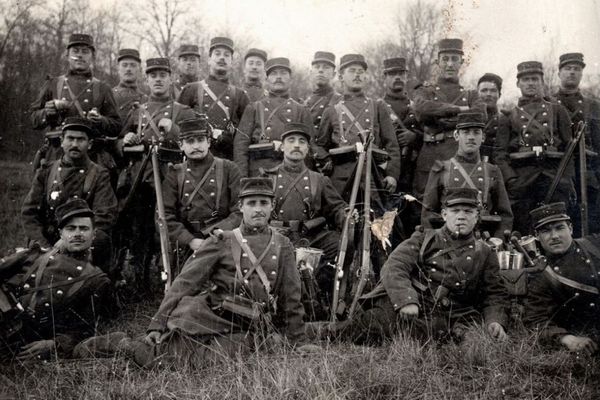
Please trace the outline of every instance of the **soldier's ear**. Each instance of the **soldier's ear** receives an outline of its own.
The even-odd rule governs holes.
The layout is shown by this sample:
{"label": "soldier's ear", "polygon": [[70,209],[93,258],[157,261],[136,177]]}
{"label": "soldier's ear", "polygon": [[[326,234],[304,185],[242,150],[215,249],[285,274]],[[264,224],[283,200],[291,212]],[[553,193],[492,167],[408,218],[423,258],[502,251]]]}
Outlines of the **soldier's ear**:
{"label": "soldier's ear", "polygon": [[447,219],[447,212],[446,208],[442,208],[440,213],[443,220],[446,221]]}
{"label": "soldier's ear", "polygon": [[453,135],[454,138],[457,142],[459,139],[459,134],[458,130],[454,130]]}

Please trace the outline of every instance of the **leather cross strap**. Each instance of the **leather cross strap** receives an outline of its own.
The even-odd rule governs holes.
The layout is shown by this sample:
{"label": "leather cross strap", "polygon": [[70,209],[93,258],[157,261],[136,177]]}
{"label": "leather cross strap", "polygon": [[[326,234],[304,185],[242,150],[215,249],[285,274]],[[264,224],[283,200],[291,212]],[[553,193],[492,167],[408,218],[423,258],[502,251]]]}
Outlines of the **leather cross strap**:
{"label": "leather cross strap", "polygon": [[231,90],[231,84],[225,89],[221,95],[217,97],[216,95],[210,88],[206,82],[206,80],[199,81],[198,94],[198,103],[200,111],[203,104],[203,96],[205,91],[213,101],[213,104],[208,108],[207,112],[211,110],[216,103],[225,114],[227,119],[231,119],[230,118],[229,108],[220,100]]}
{"label": "leather cross strap", "polygon": [[453,165],[459,172],[464,179],[465,183],[463,183],[463,188],[465,184],[466,184],[471,188],[477,190],[479,189],[475,186],[475,185],[471,177],[472,174],[480,164],[480,163],[477,164],[470,173],[467,173],[463,166],[454,158],[456,157],[452,157],[450,160],[451,166]]}
{"label": "leather cross strap", "polygon": [[265,125],[269,123],[275,114],[286,105],[287,101],[288,100],[285,101],[274,109],[269,115],[267,119],[265,120],[264,110],[264,106],[263,102],[259,100],[257,103],[258,107],[259,116],[261,131],[261,139],[262,139],[266,138],[265,129]]}
{"label": "leather cross strap", "polygon": [[[185,207],[189,206],[204,184],[208,179],[210,177],[211,173],[215,167],[216,163],[216,159],[214,159],[211,165],[205,173],[204,175],[195,187],[193,191],[187,200],[184,204]],[[184,169],[184,172],[186,168],[187,170],[187,162]],[[183,190],[183,186],[182,184],[182,188]]]}
{"label": "leather cross strap", "polygon": [[89,84],[76,96],[75,95],[71,88],[67,78],[62,74],[57,82],[57,96],[62,98],[62,89],[66,86],[74,106],[75,106],[81,118],[85,118],[85,113],[78,99],[85,93],[87,89],[91,88],[94,89],[95,78],[93,78],[91,83]]}
{"label": "leather cross strap", "polygon": [[[296,186],[301,179],[308,174],[308,169],[302,172],[304,173],[300,173],[287,188],[283,195],[282,194],[281,199],[278,203],[274,208],[274,215],[278,215],[281,208],[284,204],[291,192]],[[276,178],[274,182],[274,192],[277,187],[278,179]]]}
{"label": "leather cross strap", "polygon": [[248,272],[244,275],[242,274],[239,260],[236,260],[236,268],[239,275],[243,277],[243,280],[247,280],[251,275],[252,273],[256,272],[265,288],[267,295],[269,295],[271,291],[271,286],[266,274],[260,264],[271,248],[273,242],[269,241],[269,243],[261,255],[257,258],[247,244],[243,237],[239,228],[233,229],[234,236],[239,245],[246,254],[252,265]]}
{"label": "leather cross strap", "polygon": [[550,278],[572,288],[597,295],[600,294],[600,290],[593,286],[587,285],[565,277],[560,275],[553,271],[553,270],[549,265],[543,270]]}
{"label": "leather cross strap", "polygon": [[[343,119],[342,114],[346,113],[349,117],[351,122],[347,129],[348,133],[354,125],[357,127],[360,136],[363,141],[367,138],[364,137],[364,129],[358,120],[363,114],[365,112],[363,108],[360,113],[355,117],[351,111],[343,104],[340,101],[335,107],[340,117],[340,131],[343,131],[344,129],[342,122]],[[343,133],[342,136],[346,136]]]}

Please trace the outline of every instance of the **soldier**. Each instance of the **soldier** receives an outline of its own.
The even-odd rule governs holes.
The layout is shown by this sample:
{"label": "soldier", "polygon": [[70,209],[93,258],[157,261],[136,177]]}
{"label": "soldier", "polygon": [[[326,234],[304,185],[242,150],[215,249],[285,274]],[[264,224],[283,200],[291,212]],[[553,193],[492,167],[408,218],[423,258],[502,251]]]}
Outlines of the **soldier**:
{"label": "soldier", "polygon": [[456,153],[457,144],[452,135],[456,126],[456,117],[458,113],[471,109],[485,113],[485,106],[474,91],[467,91],[459,83],[459,72],[463,62],[463,42],[459,39],[441,39],[438,45],[438,57],[436,63],[440,69],[440,74],[435,85],[425,83],[417,87],[414,97],[414,108],[418,119],[424,126],[423,145],[418,156],[414,181],[414,188],[417,198],[422,198],[430,170],[435,161],[448,159]]}
{"label": "soldier", "polygon": [[[293,246],[289,240],[267,225],[273,208],[273,198],[272,181],[267,178],[247,178],[240,181],[240,207],[243,217],[241,225],[234,230],[224,232],[221,239],[214,237],[208,239],[188,262],[167,293],[148,328],[148,334],[142,339],[132,340],[123,333],[115,333],[91,339],[84,345],[91,350],[107,347],[111,351],[121,349],[139,365],[150,367],[159,364],[173,363],[194,368],[202,368],[217,361],[238,355],[244,356],[254,350],[258,344],[270,344],[272,337],[281,341],[279,334],[285,335],[292,345],[299,345],[304,339],[303,309],[300,300],[300,280],[295,263]],[[303,345],[298,350],[313,350],[317,346]],[[200,290],[210,281],[214,283],[210,290]]]}
{"label": "soldier", "polygon": [[74,346],[82,339],[93,334],[98,322],[98,317],[108,310],[107,303],[110,299],[110,281],[104,272],[89,262],[89,253],[94,234],[94,213],[83,199],[75,199],[62,204],[56,209],[57,227],[60,231],[60,244],[45,253],[38,245],[0,260],[0,304],[2,308],[0,321],[0,358],[14,358],[19,362],[51,358],[55,354],[61,357],[70,356]]}
{"label": "soldier", "polygon": [[138,81],[141,71],[141,60],[138,50],[132,49],[120,49],[117,60],[118,64],[119,84],[112,89],[112,92],[116,102],[121,121],[126,121],[128,115],[135,103],[140,104],[146,102],[148,98],[146,94],[142,92],[138,86]]}
{"label": "soldier", "polygon": [[[153,177],[153,169],[151,163],[146,163],[144,168],[143,158],[149,156],[148,150],[151,145],[158,144],[158,158],[160,165],[159,173],[161,181],[167,170],[168,163],[181,163],[181,152],[179,148],[179,122],[183,120],[193,118],[195,114],[190,108],[174,101],[169,94],[171,83],[171,72],[169,60],[165,58],[151,58],[146,61],[146,76],[150,91],[149,101],[131,111],[121,134],[120,145],[128,164],[120,176],[117,194],[120,200],[125,200],[121,206],[121,220],[118,228],[123,231],[121,235],[128,242],[127,246],[131,252],[133,270],[143,271],[147,274],[149,262],[154,252],[154,237],[155,227],[154,222],[156,199]],[[140,183],[134,193],[130,193],[136,180]]]}
{"label": "soldier", "polygon": [[216,157],[233,160],[233,142],[235,133],[243,113],[249,102],[248,97],[242,89],[236,87],[229,82],[234,49],[232,40],[224,37],[216,37],[211,39],[209,51],[209,78],[186,85],[178,99],[180,103],[188,106],[203,114],[207,114],[209,122],[213,128],[212,152]]}
{"label": "soldier", "polygon": [[47,140],[34,159],[34,168],[39,167],[42,161],[50,162],[61,158],[60,136],[61,126],[65,118],[75,116],[89,119],[93,127],[98,133],[95,138],[93,147],[90,152],[90,158],[110,171],[115,171],[116,165],[112,155],[106,150],[112,148],[113,140],[117,137],[121,124],[115,100],[108,85],[93,76],[91,67],[95,56],[95,49],[92,37],[86,34],[72,34],[67,45],[68,70],[66,74],[46,81],[31,108],[32,125],[34,129],[45,129]]}
{"label": "soldier", "polygon": [[481,205],[481,229],[488,231],[494,236],[501,238],[505,230],[511,230],[513,217],[507,192],[505,187],[500,169],[480,158],[480,147],[485,139],[483,131],[485,127],[484,115],[479,113],[459,113],[454,137],[458,144],[457,154],[449,160],[437,161],[432,168],[427,184],[423,200],[422,225],[428,228],[436,225],[436,218],[442,224],[441,218],[438,213],[441,208],[441,200],[449,188],[460,187],[468,187],[478,191]]}
{"label": "soldier", "polygon": [[[311,247],[321,249],[324,253],[318,266],[314,266],[314,274],[320,293],[320,300],[325,309],[331,302],[330,296],[333,289],[334,264],[339,250],[340,236],[338,232],[343,227],[347,206],[328,178],[317,172],[308,169],[304,161],[309,154],[311,136],[310,127],[300,123],[287,123],[281,136],[284,158],[283,163],[274,168],[265,171],[265,175],[273,178],[275,197],[270,225],[283,230],[297,247]],[[327,314],[309,316],[313,318],[326,318]],[[352,257],[346,257],[347,265],[352,261]],[[337,230],[327,230],[327,225]],[[348,253],[353,254],[351,248]]]}
{"label": "soldier", "polygon": [[411,192],[414,173],[415,163],[422,140],[423,134],[419,123],[412,108],[410,100],[406,92],[407,74],[406,59],[397,57],[399,58],[384,59],[384,84],[386,93],[383,99],[388,107],[399,145],[401,149],[401,175],[398,182],[399,190],[405,192]]}
{"label": "soldier", "polygon": [[36,243],[45,250],[53,246],[59,239],[59,229],[56,211],[58,207],[74,197],[85,200],[94,212],[94,223],[95,231],[92,255],[94,264],[109,272],[111,252],[111,231],[117,218],[117,202],[110,183],[108,171],[103,167],[91,161],[88,156],[89,143],[97,133],[92,122],[85,118],[68,117],[63,126],[61,142],[63,153],[61,158],[37,170],[30,189],[24,201],[21,212],[23,227],[30,244]]}
{"label": "soldier", "polygon": [[241,214],[238,208],[238,194],[241,175],[237,167],[233,162],[215,157],[210,152],[212,137],[211,128],[205,118],[197,118],[181,121],[180,125],[180,145],[187,159],[184,163],[175,165],[168,173],[164,183],[163,190],[165,213],[170,239],[179,253],[179,260],[185,260],[192,251],[196,251],[215,229],[231,230],[240,225]]}
{"label": "soldier", "polygon": [[600,236],[593,235],[578,239],[572,239],[573,228],[564,203],[553,203],[531,210],[531,218],[536,237],[541,246],[540,252],[546,256],[548,264],[543,272],[530,276],[525,306],[524,324],[537,330],[542,341],[548,344],[563,345],[570,351],[590,354],[597,351],[600,340],[600,300],[598,267],[600,263]]}
{"label": "soldier", "polygon": [[[554,96],[559,104],[563,105],[569,113],[574,130],[580,121],[585,121],[587,124],[585,132],[586,156],[587,160],[587,185],[589,230],[593,233],[600,232],[600,192],[600,102],[595,99],[582,95],[579,86],[585,66],[582,53],[568,53],[560,56],[559,68],[560,88]],[[577,187],[580,187],[580,169],[577,163],[576,176]],[[576,228],[580,227],[580,219],[576,219]],[[576,229],[576,233],[581,230]]]}
{"label": "soldier", "polygon": [[499,267],[497,257],[487,245],[473,234],[479,214],[478,192],[470,188],[450,188],[444,201],[442,215],[445,223],[442,228],[434,230],[418,230],[408,239],[395,248],[383,268],[379,285],[370,293],[364,296],[366,311],[357,314],[351,322],[342,323],[345,328],[343,333],[356,342],[376,343],[403,330],[408,330],[424,338],[447,339],[461,339],[467,326],[480,320],[482,312],[488,334],[497,339],[506,339],[504,327],[507,323],[506,305],[507,299],[498,274]]}
{"label": "soldier", "polygon": [[[383,187],[390,192],[394,192],[397,187],[397,180],[400,174],[400,152],[388,108],[383,102],[374,100],[365,96],[366,76],[367,64],[363,56],[358,54],[348,54],[343,56],[340,62],[340,80],[343,84],[343,98],[324,112],[316,142],[316,162],[323,166],[324,173],[331,173],[331,178],[335,188],[343,195],[346,184],[352,173],[356,160],[355,143],[365,143],[369,134],[373,135],[373,145],[377,148],[386,151],[388,155],[381,158],[378,163],[387,163],[387,167],[384,172]],[[333,156],[329,154],[329,150],[346,146],[350,151]]]}
{"label": "soldier", "polygon": [[499,123],[501,114],[499,111],[497,103],[501,95],[502,85],[502,78],[495,74],[491,73],[485,73],[478,81],[477,89],[480,99],[485,103],[487,116],[487,121],[484,130],[484,134],[485,138],[480,150],[482,158],[487,157],[487,161],[494,164],[494,155],[497,151],[497,135],[499,127]]}
{"label": "soldier", "polygon": [[266,66],[268,97],[251,104],[246,109],[239,126],[239,130],[234,139],[234,160],[237,164],[243,176],[257,176],[260,168],[267,169],[272,168],[280,163],[283,157],[279,149],[281,138],[286,123],[297,122],[312,126],[310,114],[306,108],[291,98],[289,92],[292,72],[288,58],[274,58],[267,61]]}
{"label": "soldier", "polygon": [[310,111],[315,130],[318,131],[322,116],[326,108],[336,103],[341,99],[341,95],[332,87],[332,81],[335,76],[335,54],[323,51],[317,51],[314,55],[313,59],[311,63],[310,78],[312,89],[312,94],[305,100],[304,104]]}
{"label": "soldier", "polygon": [[[510,115],[502,117],[497,139],[498,150],[496,161],[502,172],[512,205],[515,229],[524,234],[529,233],[529,211],[543,201],[556,174],[564,151],[572,137],[571,125],[568,113],[563,106],[549,102],[542,97],[544,81],[542,64],[534,60],[518,64],[517,83],[522,95],[517,106],[510,111]],[[563,201],[568,204],[574,195],[572,162],[562,176],[551,201]]]}
{"label": "soldier", "polygon": [[263,86],[265,75],[265,64],[267,61],[267,54],[264,50],[253,48],[249,49],[244,58],[244,70],[243,68],[244,80],[243,88],[251,103],[262,99],[268,96],[268,91]]}
{"label": "soldier", "polygon": [[189,83],[200,81],[200,64],[201,56],[199,52],[199,48],[197,45],[187,44],[182,44],[178,50],[178,75],[173,82],[172,87],[172,93],[173,99],[178,99],[184,87]]}

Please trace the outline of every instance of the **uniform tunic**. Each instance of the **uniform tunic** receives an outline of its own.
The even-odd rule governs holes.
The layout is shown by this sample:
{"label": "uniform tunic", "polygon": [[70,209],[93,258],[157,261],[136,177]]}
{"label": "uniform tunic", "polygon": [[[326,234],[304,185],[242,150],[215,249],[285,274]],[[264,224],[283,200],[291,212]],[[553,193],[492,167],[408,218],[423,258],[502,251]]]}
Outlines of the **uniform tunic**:
{"label": "uniform tunic", "polygon": [[452,135],[455,129],[460,106],[467,106],[474,110],[485,113],[485,105],[478,97],[477,92],[465,90],[456,80],[445,80],[440,78],[435,85],[423,84],[416,91],[414,97],[414,107],[418,120],[424,125],[423,145],[418,156],[416,168],[414,186],[417,196],[422,197],[430,169],[435,161],[448,159],[456,153],[457,144]]}
{"label": "uniform tunic", "polygon": [[[589,292],[560,281],[562,277],[600,290],[600,238],[597,234],[581,239],[576,239],[566,253],[561,255],[547,255],[548,265],[544,272],[530,275],[528,285],[528,294],[525,300],[525,312],[523,320],[527,327],[539,329],[542,340],[557,340],[567,334],[591,336],[597,343],[600,339],[600,294]],[[582,245],[582,240],[587,241],[587,245]]]}
{"label": "uniform tunic", "polygon": [[181,94],[185,86],[190,83],[197,82],[200,78],[196,76],[191,76],[179,75],[172,83],[171,92],[173,100],[177,100]]}
{"label": "uniform tunic", "polygon": [[[479,191],[483,207],[481,211],[483,226],[483,230],[490,230],[490,235],[501,238],[504,230],[511,230],[513,218],[509,199],[500,170],[497,166],[481,161],[477,153],[475,157],[468,158],[456,154],[451,160],[437,161],[432,168],[425,191],[423,202],[425,206],[422,212],[421,220],[423,225],[428,228],[433,226],[432,219],[438,219],[441,225],[440,213],[442,202],[448,188],[461,187],[471,187]],[[501,218],[500,222],[486,224],[485,218],[489,216],[496,216]],[[462,172],[460,166],[466,174],[466,178]]]}
{"label": "uniform tunic", "polygon": [[[63,253],[54,250],[44,253],[37,247],[18,253],[0,261],[0,280],[28,312],[20,314],[17,318],[21,319],[23,324],[20,330],[10,330],[9,321],[4,320],[0,326],[0,337],[3,345],[13,342],[24,344],[39,340],[54,339],[59,356],[68,356],[76,344],[84,338],[93,334],[100,314],[108,308],[107,304],[110,281],[102,271],[88,262],[85,256]],[[3,355],[18,352],[17,348],[9,345],[13,350],[3,349]]]}
{"label": "uniform tunic", "polygon": [[342,97],[342,95],[336,92],[330,85],[323,87],[319,87],[313,91],[311,95],[304,101],[304,105],[309,109],[313,122],[315,131],[318,131],[324,111],[330,106],[336,104]]}
{"label": "uniform tunic", "polygon": [[489,163],[495,164],[494,157],[498,150],[497,139],[498,132],[500,124],[499,124],[501,116],[502,115],[495,110],[488,110],[488,119],[484,128],[483,131],[485,138],[480,148],[480,154],[482,158],[487,156]]}
{"label": "uniform tunic", "polygon": [[506,308],[508,301],[498,273],[499,268],[497,257],[487,245],[472,235],[455,238],[446,227],[435,230],[417,231],[408,239],[395,248],[382,269],[381,281],[375,289],[363,298],[374,300],[374,306],[356,316],[349,331],[355,341],[368,341],[396,333],[396,326],[397,311],[410,304],[418,305],[420,310],[417,326],[426,337],[441,331],[450,331],[456,323],[467,323],[474,319],[481,312],[487,325],[495,321],[506,327],[507,319]]}
{"label": "uniform tunic", "polygon": [[[176,165],[169,171],[163,185],[163,195],[167,225],[171,241],[181,246],[187,246],[193,238],[206,238],[213,229],[231,230],[240,225],[241,219],[241,214],[238,207],[238,196],[240,176],[239,170],[233,162],[221,159],[222,165],[222,173],[221,178],[218,177],[215,159],[210,152],[204,159],[200,160],[191,159],[184,163]],[[192,197],[196,188],[202,182],[201,189]],[[215,204],[218,196],[220,204]],[[220,195],[216,192],[221,189]],[[222,182],[217,182],[220,178]]]}
{"label": "uniform tunic", "polygon": [[252,103],[265,98],[268,97],[268,92],[263,86],[262,81],[245,81],[242,88],[248,97],[250,103]]}
{"label": "uniform tunic", "polygon": [[281,152],[273,149],[263,150],[255,150],[250,148],[251,145],[262,144],[271,144],[275,141],[281,141],[281,136],[287,123],[294,122],[300,122],[312,128],[312,121],[308,109],[289,97],[288,93],[280,96],[270,92],[268,97],[251,104],[245,110],[234,140],[234,160],[238,166],[243,176],[258,176],[259,168],[268,169],[275,167],[280,163],[283,157]]}
{"label": "uniform tunic", "polygon": [[[331,178],[335,188],[342,193],[347,181],[352,173],[356,161],[345,156],[329,156],[329,150],[345,146],[351,146],[366,139],[365,131],[371,130],[373,134],[373,145],[378,148],[388,153],[387,167],[384,175],[398,178],[400,174],[400,152],[388,108],[383,101],[374,101],[361,93],[357,95],[344,95],[342,100],[334,106],[327,108],[323,115],[318,135],[315,141],[315,146],[317,163],[324,165],[327,161],[332,160],[334,166]],[[341,109],[341,105],[345,106],[352,114],[353,118]]]}
{"label": "uniform tunic", "polygon": [[[185,86],[178,99],[180,103],[188,106],[199,112],[208,116],[208,121],[214,129],[218,129],[222,131],[222,135],[211,143],[211,152],[217,157],[233,160],[233,142],[235,134],[235,130],[239,124],[245,109],[249,102],[248,96],[243,90],[232,85],[227,79],[220,80],[210,75],[208,79],[198,82],[191,83]],[[208,88],[214,95],[218,101],[213,100],[209,92],[202,88],[201,82],[205,82]]]}
{"label": "uniform tunic", "polygon": [[125,122],[129,113],[134,106],[134,103],[142,104],[148,101],[148,96],[140,90],[137,84],[127,84],[121,81],[117,86],[113,87],[112,91],[120,118],[122,122]]}
{"label": "uniform tunic", "polygon": [[[498,151],[495,159],[502,172],[512,204],[515,224],[514,228],[523,234],[530,231],[529,211],[543,200],[552,181],[557,172],[558,166],[572,136],[570,119],[565,108],[557,104],[551,103],[539,97],[529,98],[522,97],[509,116],[502,116],[497,139]],[[571,161],[565,172],[551,201],[561,201],[568,204],[574,195],[573,180],[573,165]],[[544,157],[533,156],[534,146],[543,150]],[[545,151],[552,150],[559,152],[555,157]],[[526,158],[517,158],[525,154]]]}

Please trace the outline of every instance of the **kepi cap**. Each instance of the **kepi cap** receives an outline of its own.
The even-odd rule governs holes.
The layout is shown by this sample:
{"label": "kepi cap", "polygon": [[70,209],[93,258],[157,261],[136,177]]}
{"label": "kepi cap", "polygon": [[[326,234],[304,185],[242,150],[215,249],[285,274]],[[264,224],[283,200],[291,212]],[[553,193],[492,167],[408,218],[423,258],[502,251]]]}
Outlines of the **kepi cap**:
{"label": "kepi cap", "polygon": [[234,51],[234,47],[233,49],[234,44],[232,39],[225,37],[215,37],[211,39],[210,43],[209,54],[213,49],[217,47],[224,47],[228,49],[233,53]]}
{"label": "kepi cap", "polygon": [[130,58],[134,59],[139,62],[141,62],[139,51],[135,49],[130,49],[124,48],[126,49],[120,49],[118,53],[117,62],[118,62],[125,58]]}
{"label": "kepi cap", "polygon": [[532,224],[535,230],[549,223],[563,221],[569,221],[571,220],[569,216],[566,211],[566,206],[564,202],[556,202],[539,207],[530,211],[531,221],[532,219]]}
{"label": "kepi cap", "polygon": [[86,118],[82,118],[77,116],[78,117],[68,117],[65,119],[61,129],[63,134],[68,130],[69,130],[87,133],[88,139],[92,139],[95,135],[96,131],[93,127],[90,121]]}
{"label": "kepi cap", "polygon": [[245,61],[248,57],[254,56],[260,58],[265,62],[267,61],[267,52],[263,50],[256,48],[252,48],[247,51],[247,52],[244,58]]}
{"label": "kepi cap", "polygon": [[282,142],[288,136],[292,134],[299,134],[303,136],[310,142],[311,138],[310,129],[307,125],[297,122],[291,122],[284,125],[284,131],[281,135]]}
{"label": "kepi cap", "polygon": [[272,58],[267,61],[265,67],[266,75],[269,75],[270,71],[275,68],[283,68],[287,69],[291,74],[292,71],[290,66],[290,62],[288,58],[280,57],[276,58]]}
{"label": "kepi cap", "polygon": [[146,60],[146,67],[145,72],[146,74],[153,71],[158,70],[163,70],[168,71],[170,74],[171,72],[170,62],[168,58],[151,58]]}
{"label": "kepi cap", "polygon": [[438,43],[438,55],[443,52],[451,52],[458,53],[462,55],[464,54],[463,47],[463,40],[456,38],[443,38]]}
{"label": "kepi cap", "polygon": [[178,123],[180,131],[179,137],[181,140],[193,137],[212,137],[212,128],[209,123],[206,115],[203,114],[197,117],[183,120]]}
{"label": "kepi cap", "polygon": [[69,40],[67,45],[67,49],[68,49],[73,46],[78,45],[84,45],[91,48],[91,49],[95,51],[95,49],[92,36],[88,34],[74,33],[70,35]]}
{"label": "kepi cap", "polygon": [[543,76],[543,66],[541,62],[535,61],[527,61],[517,64],[517,79],[524,75],[531,74],[539,74]]}
{"label": "kepi cap", "polygon": [[260,195],[270,197],[274,197],[273,185],[273,181],[269,178],[263,177],[254,177],[252,178],[242,178],[240,182],[240,189],[238,197],[241,199],[245,197],[256,195]]}
{"label": "kepi cap", "polygon": [[199,48],[197,45],[189,44],[183,44],[179,47],[178,52],[178,57],[184,56],[187,55],[192,55],[200,57]]}
{"label": "kepi cap", "polygon": [[477,190],[472,188],[456,188],[448,188],[443,202],[443,207],[450,207],[456,205],[468,205],[474,207],[479,207],[479,194]]}
{"label": "kepi cap", "polygon": [[384,71],[383,69],[384,74],[386,74],[395,71],[407,71],[406,64],[406,58],[396,57],[394,58],[386,59],[383,61]]}
{"label": "kepi cap", "polygon": [[84,199],[74,198],[64,203],[57,207],[55,213],[58,224],[59,229],[63,228],[72,218],[79,217],[87,217],[94,218],[94,212],[90,209],[88,204]]}
{"label": "kepi cap", "polygon": [[565,53],[567,54],[562,54],[559,58],[559,69],[563,67],[568,64],[573,63],[578,64],[582,66],[582,68],[585,68],[586,64],[585,64],[583,59],[584,57],[582,53]]}
{"label": "kepi cap", "polygon": [[339,69],[342,70],[348,66],[352,64],[358,64],[360,65],[366,70],[368,67],[367,63],[363,55],[359,54],[347,54],[343,56],[342,56],[340,61],[340,65]]}
{"label": "kepi cap", "polygon": [[457,120],[456,129],[462,129],[470,127],[475,127],[484,128],[486,124],[485,117],[483,113],[477,112],[464,112],[457,115]]}
{"label": "kepi cap", "polygon": [[329,64],[335,68],[336,67],[335,60],[335,56],[333,53],[324,51],[316,51],[314,55],[311,65],[317,63],[317,62],[321,62]]}
{"label": "kepi cap", "polygon": [[501,92],[502,87],[502,83],[503,81],[501,77],[493,73],[485,73],[484,75],[479,78],[477,85],[478,85],[483,82],[490,82],[494,83],[497,87],[499,92]]}

